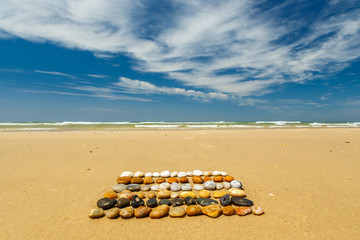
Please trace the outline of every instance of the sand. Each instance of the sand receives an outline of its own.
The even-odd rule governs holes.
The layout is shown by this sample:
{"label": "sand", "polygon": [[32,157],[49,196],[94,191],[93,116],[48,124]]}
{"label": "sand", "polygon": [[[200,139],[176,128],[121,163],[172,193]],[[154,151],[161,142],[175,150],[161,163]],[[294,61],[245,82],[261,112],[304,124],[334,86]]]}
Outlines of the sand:
{"label": "sand", "polygon": [[[165,131],[63,132],[0,133],[0,239],[181,239],[360,239],[360,129],[255,129],[253,130],[187,130]],[[216,219],[203,216],[174,219],[169,217],[162,219],[119,219],[111,220],[104,218],[95,220],[89,219],[87,215],[90,209],[96,207],[96,201],[115,184],[116,177],[124,170],[160,171],[165,170],[192,170],[194,169],[227,171],[232,175],[243,182],[248,198],[265,209],[266,214],[262,216],[221,216]]]}

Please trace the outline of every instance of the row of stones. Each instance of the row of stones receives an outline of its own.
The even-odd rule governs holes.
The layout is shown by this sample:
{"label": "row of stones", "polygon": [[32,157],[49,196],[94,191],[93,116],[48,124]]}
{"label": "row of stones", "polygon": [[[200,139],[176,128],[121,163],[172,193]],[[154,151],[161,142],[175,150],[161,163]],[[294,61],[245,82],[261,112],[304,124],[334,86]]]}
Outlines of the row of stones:
{"label": "row of stones", "polygon": [[176,172],[178,171],[171,172],[167,170],[160,172],[149,172],[145,173],[141,171],[137,171],[134,173],[130,171],[125,171],[121,173],[120,177],[165,177],[163,178],[172,177],[184,177],[189,176],[187,177],[198,176],[228,176],[227,172],[223,171],[216,171],[218,170],[212,171],[206,171],[196,170],[184,172],[185,171]]}

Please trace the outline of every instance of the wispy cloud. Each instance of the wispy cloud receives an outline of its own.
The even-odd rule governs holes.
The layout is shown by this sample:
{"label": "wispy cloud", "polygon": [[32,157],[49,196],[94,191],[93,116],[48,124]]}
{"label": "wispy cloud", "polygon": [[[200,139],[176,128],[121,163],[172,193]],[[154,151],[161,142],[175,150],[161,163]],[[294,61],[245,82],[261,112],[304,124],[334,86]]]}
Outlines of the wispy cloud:
{"label": "wispy cloud", "polygon": [[46,71],[38,70],[34,70],[34,72],[39,73],[53,75],[62,76],[75,79],[76,77],[70,74],[58,72],[52,71]]}
{"label": "wispy cloud", "polygon": [[87,74],[87,76],[94,78],[109,78],[109,76],[100,74]]}

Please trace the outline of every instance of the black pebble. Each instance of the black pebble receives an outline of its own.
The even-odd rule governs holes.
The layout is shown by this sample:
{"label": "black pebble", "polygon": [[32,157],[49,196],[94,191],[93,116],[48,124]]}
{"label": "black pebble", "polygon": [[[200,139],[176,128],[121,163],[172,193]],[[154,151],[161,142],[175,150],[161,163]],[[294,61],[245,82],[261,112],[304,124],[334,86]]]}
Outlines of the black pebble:
{"label": "black pebble", "polygon": [[170,207],[171,203],[169,199],[162,199],[159,201],[159,205],[169,205]]}
{"label": "black pebble", "polygon": [[173,207],[180,206],[184,204],[184,200],[180,198],[176,198],[171,200],[172,204]]}
{"label": "black pebble", "polygon": [[240,197],[236,196],[233,196],[231,199],[231,201],[234,205],[239,206],[252,206],[253,204],[253,202],[252,201],[245,198]]}
{"label": "black pebble", "polygon": [[216,200],[208,198],[197,198],[197,203],[201,205],[202,206],[206,206],[215,204],[219,204],[218,203]]}
{"label": "black pebble", "polygon": [[110,209],[114,207],[116,205],[117,201],[116,199],[104,198],[102,198],[97,201],[97,205],[98,207],[103,209],[104,210]]}
{"label": "black pebble", "polygon": [[134,195],[132,198],[131,205],[133,208],[138,208],[140,206],[144,206],[144,202],[138,195]]}
{"label": "black pebble", "polygon": [[117,202],[117,207],[122,208],[126,207],[130,205],[130,200],[125,198],[119,198]]}
{"label": "black pebble", "polygon": [[220,198],[220,203],[222,206],[226,206],[231,205],[231,201],[230,196],[231,195],[228,194],[224,195],[224,196]]}
{"label": "black pebble", "polygon": [[196,205],[196,199],[193,198],[189,196],[184,199],[185,200],[185,204],[189,206],[190,205]]}
{"label": "black pebble", "polygon": [[158,205],[157,200],[153,198],[154,199],[149,199],[146,203],[147,206],[152,208],[157,206]]}

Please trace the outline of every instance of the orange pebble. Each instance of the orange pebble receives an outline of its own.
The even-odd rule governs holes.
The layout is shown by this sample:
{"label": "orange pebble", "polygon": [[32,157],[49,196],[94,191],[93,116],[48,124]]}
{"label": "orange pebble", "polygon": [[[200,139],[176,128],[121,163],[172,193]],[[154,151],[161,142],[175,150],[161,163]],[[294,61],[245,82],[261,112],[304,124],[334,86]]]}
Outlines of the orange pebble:
{"label": "orange pebble", "polygon": [[104,194],[104,198],[117,199],[118,196],[117,195],[114,191],[109,191]]}
{"label": "orange pebble", "polygon": [[156,179],[156,183],[160,184],[166,181],[165,180],[164,178],[158,178],[160,179]]}
{"label": "orange pebble", "polygon": [[230,182],[234,180],[234,177],[230,176],[227,176],[223,179],[227,182]]}
{"label": "orange pebble", "polygon": [[118,177],[117,180],[118,184],[127,184],[131,182],[131,177]]}
{"label": "orange pebble", "polygon": [[189,181],[187,177],[180,177],[180,182],[183,183],[188,183],[188,181]]}
{"label": "orange pebble", "polygon": [[211,177],[204,177],[204,182],[209,181],[211,181]]}
{"label": "orange pebble", "polygon": [[170,184],[174,182],[178,183],[179,182],[178,178],[174,177],[169,177],[171,178],[167,178],[169,179],[167,180],[169,184],[170,182]]}
{"label": "orange pebble", "polygon": [[203,183],[203,179],[199,176],[196,176],[192,177],[192,179],[193,183],[198,184],[199,184]]}
{"label": "orange pebble", "polygon": [[223,181],[223,177],[221,176],[214,176],[213,179],[214,182],[222,182]]}

